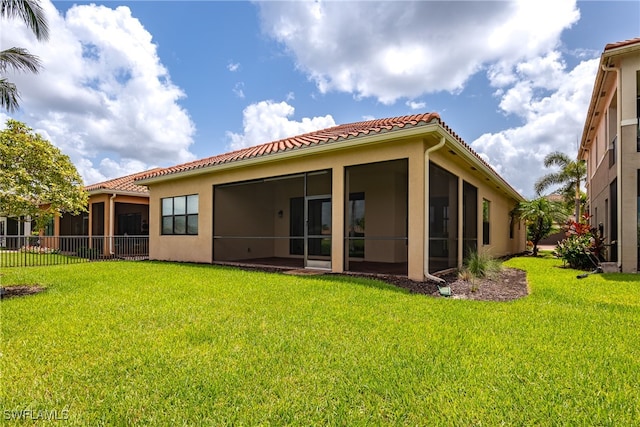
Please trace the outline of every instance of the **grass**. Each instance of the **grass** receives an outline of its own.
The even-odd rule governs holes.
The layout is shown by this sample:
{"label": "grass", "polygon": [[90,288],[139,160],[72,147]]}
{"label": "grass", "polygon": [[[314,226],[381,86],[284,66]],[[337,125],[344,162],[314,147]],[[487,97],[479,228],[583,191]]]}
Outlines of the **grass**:
{"label": "grass", "polygon": [[44,266],[63,264],[88,262],[88,260],[83,258],[55,253],[33,253],[17,251],[10,251],[0,250],[0,267]]}
{"label": "grass", "polygon": [[579,281],[574,270],[562,269],[554,259],[513,258],[504,265],[527,269],[532,295],[507,304],[415,296],[373,280],[329,276],[301,277],[243,271],[227,268],[147,262],[90,263],[74,265],[3,270],[2,284],[41,283],[49,287],[43,294],[2,301],[1,398],[5,418],[25,411],[68,411],[70,425],[200,425],[231,424],[352,425],[377,424],[410,425],[638,425],[640,408],[640,284],[636,275],[593,275]]}

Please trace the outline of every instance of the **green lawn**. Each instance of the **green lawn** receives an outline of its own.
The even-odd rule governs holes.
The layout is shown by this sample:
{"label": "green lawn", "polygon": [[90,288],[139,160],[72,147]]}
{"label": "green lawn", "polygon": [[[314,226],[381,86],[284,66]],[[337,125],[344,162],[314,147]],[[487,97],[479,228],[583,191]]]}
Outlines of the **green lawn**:
{"label": "green lawn", "polygon": [[10,251],[0,250],[0,267],[33,266],[48,266],[62,264],[78,263],[83,262],[88,262],[88,259],[55,253],[33,253],[17,251]]}
{"label": "green lawn", "polygon": [[382,425],[640,425],[640,281],[637,275],[593,275],[578,281],[575,271],[559,268],[560,262],[550,259],[514,258],[507,265],[527,269],[532,295],[510,303],[468,301],[412,295],[375,281],[340,277],[300,277],[244,271],[227,268],[147,262],[104,262],[62,266],[3,269],[2,284],[40,283],[49,287],[43,294],[1,301],[2,338],[0,364],[3,419],[25,414],[29,423],[39,416],[68,414],[70,425],[101,425],[149,424],[156,425]]}

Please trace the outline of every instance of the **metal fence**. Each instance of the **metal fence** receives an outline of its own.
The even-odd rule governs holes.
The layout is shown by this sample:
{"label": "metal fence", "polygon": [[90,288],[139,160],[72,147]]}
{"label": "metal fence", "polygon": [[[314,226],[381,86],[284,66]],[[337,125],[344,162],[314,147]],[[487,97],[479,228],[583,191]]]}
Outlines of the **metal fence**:
{"label": "metal fence", "polygon": [[10,267],[39,266],[65,264],[104,260],[119,259],[141,260],[148,259],[149,251],[149,243],[148,236],[128,236],[123,236],[0,236],[0,267]]}

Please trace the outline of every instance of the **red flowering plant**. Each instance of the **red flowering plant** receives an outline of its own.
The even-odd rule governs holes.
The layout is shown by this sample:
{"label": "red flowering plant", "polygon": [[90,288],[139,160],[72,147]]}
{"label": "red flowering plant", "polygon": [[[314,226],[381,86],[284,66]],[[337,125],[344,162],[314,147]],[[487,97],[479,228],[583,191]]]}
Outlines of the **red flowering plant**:
{"label": "red flowering plant", "polygon": [[597,267],[599,262],[604,260],[604,238],[599,232],[597,228],[589,225],[590,215],[584,214],[581,221],[569,220],[565,226],[564,226],[566,237],[563,241],[559,242],[556,248],[556,254],[567,264],[572,268],[581,269],[588,269]]}

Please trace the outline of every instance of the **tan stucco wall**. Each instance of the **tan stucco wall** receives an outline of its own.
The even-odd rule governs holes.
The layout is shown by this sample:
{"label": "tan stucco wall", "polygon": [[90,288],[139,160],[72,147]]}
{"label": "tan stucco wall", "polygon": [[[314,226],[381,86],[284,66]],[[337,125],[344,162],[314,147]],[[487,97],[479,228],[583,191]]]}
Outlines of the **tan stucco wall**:
{"label": "tan stucco wall", "polygon": [[[610,243],[612,212],[609,186],[617,176],[619,213],[617,239],[619,250],[618,261],[624,272],[637,272],[638,223],[637,200],[637,172],[640,167],[640,154],[636,149],[637,125],[637,112],[636,101],[638,93],[637,80],[637,73],[640,68],[640,50],[628,56],[615,58],[612,63],[620,68],[620,74],[613,73],[607,78],[605,86],[600,90],[606,94],[600,101],[605,106],[604,113],[597,116],[595,135],[584,157],[588,164],[588,176],[587,189],[592,223],[595,227],[601,221],[605,227],[606,242]],[[616,164],[609,168],[608,148],[610,140],[618,134],[616,160]]]}
{"label": "tan stucco wall", "polygon": [[640,167],[640,155],[637,151],[636,145],[637,129],[637,108],[636,103],[638,93],[637,80],[637,73],[640,69],[640,50],[633,55],[625,57],[620,62],[622,86],[621,90],[620,109],[621,158],[620,195],[619,199],[620,207],[620,231],[619,236],[622,271],[627,272],[636,272],[638,263],[637,257],[638,245],[637,179],[637,174]]}
{"label": "tan stucco wall", "polygon": [[[392,255],[393,260],[401,260],[407,253],[408,277],[417,280],[423,280],[424,240],[425,148],[437,144],[437,135],[425,135],[424,139],[415,139],[400,140],[346,149],[337,149],[321,153],[243,167],[221,170],[217,172],[148,184],[150,191],[150,259],[210,263],[213,259],[213,185],[328,169],[331,170],[333,183],[332,228],[334,236],[344,236],[344,226],[345,204],[336,202],[344,199],[344,167],[400,159],[408,159],[408,216],[406,220],[396,205],[399,199],[404,199],[403,195],[392,193],[402,185],[395,177],[384,180],[372,176],[367,184],[378,188],[388,188],[389,193],[394,195],[391,201],[366,200],[366,213],[367,227],[386,217],[399,230],[405,227],[404,222],[408,224],[409,244],[397,244]],[[475,173],[457,157],[448,155],[446,150],[432,156],[446,169],[463,177],[478,188],[479,204],[483,197],[492,201],[492,243],[489,248],[494,255],[502,255],[524,250],[524,230],[512,242],[509,238],[508,213],[516,202],[499,191],[489,188],[480,173]],[[162,236],[160,230],[160,199],[170,197],[199,193],[199,230],[197,236]],[[265,204],[272,210],[264,213],[265,222],[259,230],[288,235],[288,221],[277,221],[275,204],[286,206],[282,211],[288,211],[288,192],[283,190],[280,194],[266,194],[253,197],[256,201],[263,196],[271,201]],[[333,238],[332,243],[332,269],[339,272],[343,270],[344,242],[342,238]],[[276,244],[277,253],[288,252],[288,243],[280,242]],[[374,245],[367,248],[373,257],[378,249]],[[389,254],[379,253],[380,259],[391,259]],[[482,231],[480,214],[478,229]],[[253,203],[249,199],[240,203]],[[373,215],[378,208],[380,215]]]}

